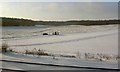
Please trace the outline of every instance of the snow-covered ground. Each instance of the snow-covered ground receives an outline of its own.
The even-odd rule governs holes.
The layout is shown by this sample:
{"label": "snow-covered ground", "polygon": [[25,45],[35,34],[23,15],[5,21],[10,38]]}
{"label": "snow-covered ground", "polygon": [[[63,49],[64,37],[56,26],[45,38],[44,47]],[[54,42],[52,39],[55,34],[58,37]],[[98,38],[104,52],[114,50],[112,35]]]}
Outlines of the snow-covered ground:
{"label": "snow-covered ground", "polygon": [[[28,27],[27,29],[11,28],[10,29],[8,28],[3,29],[3,36],[8,37],[13,37],[15,38],[11,38],[3,39],[10,47],[16,51],[21,52],[25,52],[25,50],[33,50],[34,48],[39,49],[45,50],[45,52],[54,54],[73,55],[77,55],[77,53],[83,54],[86,53],[90,53],[95,54],[99,53],[111,55],[118,55],[118,25],[99,26],[78,26],[74,25],[72,26],[68,26],[54,27],[38,28],[30,28]],[[44,56],[39,58],[20,55],[16,54],[17,55],[7,54],[8,55],[4,55],[3,59],[8,59],[12,60],[16,59],[22,61],[20,60],[34,62],[50,63],[54,64],[71,65],[84,66],[89,67],[87,66],[93,67],[112,68],[118,68],[118,62],[116,61],[102,61],[104,62],[97,61],[93,61],[81,59],[73,58],[64,58],[58,57],[58,60],[54,60],[50,57],[47,56],[47,57]],[[60,33],[60,35],[56,36],[51,35],[53,31],[59,31]],[[41,33],[46,32],[50,34],[50,35],[46,36],[41,35],[43,34]]]}
{"label": "snow-covered ground", "polygon": [[[91,70],[89,69],[77,68],[65,67],[53,66],[49,66],[49,64],[55,64],[56,66],[57,61],[59,64],[60,60],[62,63],[63,60],[62,59],[58,60],[55,60],[50,57],[42,57],[38,58],[31,56],[27,56],[19,54],[15,54],[10,53],[6,54],[4,56],[4,53],[2,58],[5,60],[12,61],[25,62],[36,63],[45,64],[47,65],[42,65],[28,64],[22,63],[8,62],[3,61],[2,64],[2,68],[4,68],[16,70]],[[58,63],[57,65],[59,65]]]}
{"label": "snow-covered ground", "polygon": [[[60,65],[65,66],[63,65],[67,66],[83,67],[87,67],[100,68],[116,69],[118,69],[118,62],[102,62],[98,61],[84,60],[79,59],[75,58],[68,58],[56,57],[56,59],[54,59],[50,56],[44,56],[36,57],[38,56],[27,55],[27,56],[22,54],[8,53],[2,55],[3,60],[16,61],[25,62],[40,63],[44,64],[48,65],[46,64]],[[13,65],[9,63],[8,64],[3,62],[3,68],[9,67],[8,68],[14,68],[12,66],[10,67],[10,65]],[[17,63],[16,63],[16,67],[27,70],[27,67],[24,66],[24,68],[20,66],[17,65]],[[73,69],[80,69],[78,68],[72,68],[70,69],[69,67],[67,68],[68,67],[63,67],[63,69],[67,69],[70,70],[68,69],[72,70],[71,69],[75,70]],[[50,68],[52,67],[48,68],[55,69],[54,67]],[[32,69],[31,67],[31,70],[29,66],[29,68],[31,71]],[[46,68],[43,68],[39,70],[41,70]],[[80,70],[82,69],[81,67]],[[57,67],[56,68],[57,70]]]}
{"label": "snow-covered ground", "polygon": [[[83,53],[87,52],[88,53],[96,53],[113,54],[118,54],[118,30],[116,26],[116,29],[112,29],[110,31],[110,29],[108,30],[106,26],[106,30],[100,31],[90,32],[84,33],[80,32],[78,33],[75,32],[67,34],[63,34],[56,36],[48,35],[50,36],[34,36],[30,37],[18,38],[9,39],[5,40],[10,47],[18,51],[25,51],[26,49],[33,50],[34,48],[39,49],[46,50],[44,51],[55,53],[69,53],[76,54],[78,52]],[[74,26],[73,27],[74,29]],[[61,30],[62,32],[62,29]]]}
{"label": "snow-covered ground", "polygon": [[119,26],[117,25],[110,25],[96,26],[89,26],[75,25],[70,25],[68,26],[48,26],[41,28],[43,27],[34,27],[32,26],[28,27],[30,26],[26,27],[28,26],[22,27],[15,27],[17,26],[13,27],[15,26],[11,27],[2,27],[2,32],[0,32],[1,35],[2,33],[2,37],[5,38],[9,37],[13,38],[16,37],[14,38],[19,37],[24,37],[28,36],[26,37],[37,36],[41,36],[43,32],[46,32],[51,34],[51,33],[55,31],[59,31],[63,36],[63,34],[78,33],[83,33],[92,32],[103,31],[108,30],[115,29]]}

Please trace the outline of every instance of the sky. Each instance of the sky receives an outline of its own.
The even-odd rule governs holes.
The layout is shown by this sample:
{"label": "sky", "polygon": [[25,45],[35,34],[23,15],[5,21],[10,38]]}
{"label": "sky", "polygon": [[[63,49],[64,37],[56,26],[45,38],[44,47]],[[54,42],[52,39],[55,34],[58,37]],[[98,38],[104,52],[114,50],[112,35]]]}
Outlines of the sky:
{"label": "sky", "polygon": [[[64,2],[59,2],[53,0],[50,2],[51,1],[45,2],[37,2],[37,0],[36,0],[33,2],[29,2],[30,0],[29,1],[23,0],[27,2],[16,2],[19,0],[13,1],[15,0],[11,0],[14,2],[1,2],[0,5],[0,17],[10,17],[21,18],[25,18],[35,20],[53,21],[57,21],[70,20],[88,20],[89,18],[89,20],[93,19],[91,20],[98,19],[117,19],[118,17],[118,5],[117,1],[119,0],[115,0],[113,1],[115,2],[111,2],[114,0],[106,0],[108,2],[103,2],[103,0],[95,0],[98,1],[102,1],[100,2],[96,2],[92,0],[86,0],[86,2],[70,2],[71,1],[69,0],[69,2],[65,2],[64,1],[68,1],[66,0],[62,1]],[[44,0],[46,1],[48,0]],[[78,0],[74,0],[76,1]]]}
{"label": "sky", "polygon": [[0,0],[0,2],[119,2],[120,0]]}

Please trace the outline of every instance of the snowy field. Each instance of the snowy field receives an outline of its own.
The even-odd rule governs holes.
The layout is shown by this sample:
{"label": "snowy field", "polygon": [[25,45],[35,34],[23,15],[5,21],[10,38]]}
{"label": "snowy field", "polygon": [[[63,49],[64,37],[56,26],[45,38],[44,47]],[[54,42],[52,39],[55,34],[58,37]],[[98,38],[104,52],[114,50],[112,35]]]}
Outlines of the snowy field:
{"label": "snowy field", "polygon": [[[12,38],[4,39],[5,42],[10,45],[10,47],[14,49],[19,51],[23,50],[23,51],[27,49],[34,49],[32,48],[42,49],[49,52],[56,53],[71,53],[82,52],[97,53],[114,54],[118,54],[118,30],[117,26],[111,25],[109,26],[92,26],[88,27],[84,26],[70,26],[58,27],[54,27],[40,28],[33,28],[22,29],[12,28],[4,30],[4,27],[3,30],[3,35],[4,37],[4,33],[9,33],[13,32],[15,34],[13,34],[14,36],[20,34],[26,36],[24,37],[18,37]],[[31,32],[31,31],[40,32],[37,30],[41,29],[41,30],[45,29],[49,29],[48,28],[52,30],[49,30],[49,33],[52,33],[54,29],[54,31],[59,31],[60,33],[60,35],[56,36],[51,35],[45,36],[44,37],[40,31],[41,35],[38,33]],[[36,34],[36,36],[28,36],[26,35],[29,34],[32,33],[34,35]],[[63,31],[65,32],[62,32]],[[22,34],[23,33],[25,34]]]}
{"label": "snowy field", "polygon": [[[25,50],[33,50],[34,48],[43,50],[48,53],[56,55],[76,55],[80,54],[78,55],[82,57],[79,59],[75,58],[68,58],[70,59],[63,58],[63,60],[62,61],[59,57],[57,58],[61,60],[55,61],[51,62],[51,59],[48,57],[44,57],[48,60],[45,61],[43,56],[39,59],[35,58],[30,59],[25,57],[22,58],[23,61],[27,59],[29,59],[26,61],[31,61],[33,62],[34,60],[40,62],[46,63],[61,64],[68,65],[87,66],[94,67],[113,68],[117,68],[118,64],[117,61],[112,60],[107,62],[91,61],[83,59],[84,53],[88,53],[97,54],[97,53],[111,55],[118,55],[118,25],[94,26],[85,26],[72,25],[68,26],[59,26],[55,27],[51,26],[47,26],[43,28],[39,27],[3,27],[2,32],[3,32],[2,34],[3,42],[7,43],[10,47],[12,49],[19,52],[25,52]],[[56,36],[51,34],[56,31],[61,32],[59,33],[61,34]],[[15,58],[10,58],[9,56],[5,56],[2,58],[9,59],[13,59]],[[44,36],[42,35],[42,33],[47,33],[50,35]],[[19,60],[21,60],[21,58],[16,58]]]}

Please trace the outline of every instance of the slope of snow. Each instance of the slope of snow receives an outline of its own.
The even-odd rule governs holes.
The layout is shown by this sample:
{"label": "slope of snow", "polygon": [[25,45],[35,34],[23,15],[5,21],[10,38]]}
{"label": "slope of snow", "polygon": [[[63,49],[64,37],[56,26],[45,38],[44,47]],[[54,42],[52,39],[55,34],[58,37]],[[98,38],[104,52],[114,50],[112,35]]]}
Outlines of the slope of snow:
{"label": "slope of snow", "polygon": [[20,54],[6,53],[8,54],[3,54],[3,58],[1,59],[6,60],[14,61],[27,62],[37,63],[48,64],[61,65],[70,66],[85,67],[101,68],[116,69],[118,69],[118,62],[106,62],[92,61],[79,59],[73,58],[66,58],[58,57],[55,59],[54,59],[51,57],[47,56],[43,56],[37,57],[28,55],[28,56]]}

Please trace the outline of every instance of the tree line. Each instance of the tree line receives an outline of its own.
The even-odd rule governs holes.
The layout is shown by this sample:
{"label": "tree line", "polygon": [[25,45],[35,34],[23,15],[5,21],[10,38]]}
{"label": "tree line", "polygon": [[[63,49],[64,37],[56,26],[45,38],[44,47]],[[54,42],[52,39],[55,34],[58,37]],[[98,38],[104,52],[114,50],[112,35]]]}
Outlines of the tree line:
{"label": "tree line", "polygon": [[14,18],[0,17],[1,20],[0,25],[3,26],[28,26],[43,25],[50,25],[54,26],[67,25],[84,25],[88,26],[93,25],[105,25],[116,24],[120,24],[120,20],[115,19],[111,20],[78,20],[64,21],[36,21],[28,19],[24,19],[20,18],[22,19],[18,18]]}

